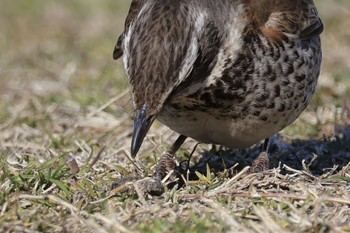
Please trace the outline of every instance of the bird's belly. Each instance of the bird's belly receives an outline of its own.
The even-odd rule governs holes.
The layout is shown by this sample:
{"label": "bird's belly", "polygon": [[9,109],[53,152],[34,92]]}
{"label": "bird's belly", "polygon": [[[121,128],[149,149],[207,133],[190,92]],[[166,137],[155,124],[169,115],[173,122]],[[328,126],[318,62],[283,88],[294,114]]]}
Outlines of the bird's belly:
{"label": "bird's belly", "polygon": [[180,134],[190,137],[200,142],[217,144],[226,146],[226,147],[239,149],[242,148],[246,148],[276,133],[294,121],[299,114],[295,114],[295,117],[287,116],[289,117],[278,116],[278,114],[271,114],[271,118],[269,120],[265,121],[251,115],[241,119],[233,119],[226,117],[222,118],[205,112],[197,111],[186,112],[176,111],[173,109],[165,108],[159,116],[158,120]]}

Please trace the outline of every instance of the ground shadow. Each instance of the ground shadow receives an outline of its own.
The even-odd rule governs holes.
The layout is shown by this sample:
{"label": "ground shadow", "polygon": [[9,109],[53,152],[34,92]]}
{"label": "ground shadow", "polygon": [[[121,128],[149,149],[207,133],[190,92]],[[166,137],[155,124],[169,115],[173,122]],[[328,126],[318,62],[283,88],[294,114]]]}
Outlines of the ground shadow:
{"label": "ground shadow", "polygon": [[[336,165],[338,170],[350,163],[350,126],[343,126],[341,131],[333,137],[320,140],[301,140],[287,141],[280,135],[276,135],[272,137],[269,150],[270,168],[278,167],[281,164],[285,164],[290,167],[299,170],[303,170],[303,162],[313,175],[319,176],[329,171]],[[200,159],[195,164],[190,167],[191,178],[195,179],[194,171],[197,171],[203,174],[206,174],[207,163],[210,168],[215,174],[230,168],[236,164],[239,165],[233,170],[236,172],[241,170],[246,166],[251,165],[253,161],[259,154],[262,150],[262,145],[256,145],[251,148],[242,150],[220,149],[214,149],[210,151],[205,151]]]}

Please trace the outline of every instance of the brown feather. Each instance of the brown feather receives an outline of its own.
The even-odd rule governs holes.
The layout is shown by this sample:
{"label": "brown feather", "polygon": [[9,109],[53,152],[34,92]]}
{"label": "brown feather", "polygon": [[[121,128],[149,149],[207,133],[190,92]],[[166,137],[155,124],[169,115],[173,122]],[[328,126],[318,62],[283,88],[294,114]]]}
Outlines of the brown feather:
{"label": "brown feather", "polygon": [[132,22],[135,20],[138,13],[141,8],[142,2],[142,0],[132,0],[128,14],[126,18],[124,29],[123,33],[120,35],[118,39],[115,47],[113,53],[113,59],[119,59],[123,54],[122,48],[122,44],[124,37],[125,32],[128,31],[129,28]]}
{"label": "brown feather", "polygon": [[317,11],[312,0],[248,0],[244,2],[248,7],[248,16],[254,21],[256,26],[259,27],[263,35],[267,38],[275,42],[280,43],[286,38],[286,34],[296,37],[298,37],[303,40],[308,39],[320,34],[323,30],[323,24],[317,14]]}

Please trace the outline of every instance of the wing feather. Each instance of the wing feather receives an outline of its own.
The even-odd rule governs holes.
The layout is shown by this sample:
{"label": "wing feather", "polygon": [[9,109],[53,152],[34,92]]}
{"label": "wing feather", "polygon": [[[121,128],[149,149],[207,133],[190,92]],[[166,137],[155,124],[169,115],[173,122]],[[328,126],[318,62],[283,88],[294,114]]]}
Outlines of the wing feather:
{"label": "wing feather", "polygon": [[318,35],[323,32],[323,24],[319,16],[312,0],[247,0],[246,4],[247,4],[250,10],[247,16],[256,22],[256,26],[259,27],[263,35],[273,41],[280,43],[288,37],[300,38],[302,40],[306,40]]}
{"label": "wing feather", "polygon": [[119,58],[123,55],[122,45],[124,38],[125,34],[128,30],[133,21],[135,20],[141,8],[143,0],[132,0],[128,14],[126,18],[124,29],[123,33],[120,35],[115,46],[113,53],[113,59],[115,59],[115,60]]}

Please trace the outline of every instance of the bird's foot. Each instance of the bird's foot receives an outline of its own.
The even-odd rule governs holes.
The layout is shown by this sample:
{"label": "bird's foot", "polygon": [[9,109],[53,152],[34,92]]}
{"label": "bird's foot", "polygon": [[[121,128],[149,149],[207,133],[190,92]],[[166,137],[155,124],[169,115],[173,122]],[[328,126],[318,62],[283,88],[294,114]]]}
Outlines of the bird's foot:
{"label": "bird's foot", "polygon": [[267,153],[267,152],[263,151],[265,152],[261,152],[258,157],[254,160],[249,170],[249,173],[258,173],[269,169],[269,159]]}
{"label": "bird's foot", "polygon": [[155,171],[152,176],[154,179],[163,180],[169,172],[175,169],[176,165],[172,155],[168,153],[167,153],[161,157],[155,169]]}
{"label": "bird's foot", "polygon": [[269,162],[268,153],[271,141],[270,138],[266,138],[263,145],[263,150],[259,155],[253,162],[249,170],[249,173],[258,173],[269,169]]}
{"label": "bird's foot", "polygon": [[164,193],[165,189],[163,183],[163,179],[170,174],[169,181],[177,179],[176,172],[171,172],[176,170],[176,164],[174,160],[174,156],[176,152],[186,139],[186,136],[180,135],[175,142],[167,152],[167,153],[162,156],[159,161],[156,167],[154,172],[151,177],[140,178],[140,177],[129,178],[123,179],[117,182],[112,185],[112,192],[116,193],[121,192],[134,190],[138,195],[145,194],[156,195],[158,196]]}
{"label": "bird's foot", "polygon": [[115,193],[127,192],[131,193],[135,193],[135,192],[139,195],[143,195],[147,194],[159,196],[164,193],[165,189],[162,181],[169,173],[175,169],[176,165],[172,155],[167,153],[161,157],[156,167],[154,172],[151,177],[145,177],[143,178],[139,177],[135,177],[122,179],[118,181],[112,185],[112,192]]}

